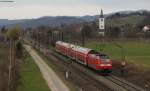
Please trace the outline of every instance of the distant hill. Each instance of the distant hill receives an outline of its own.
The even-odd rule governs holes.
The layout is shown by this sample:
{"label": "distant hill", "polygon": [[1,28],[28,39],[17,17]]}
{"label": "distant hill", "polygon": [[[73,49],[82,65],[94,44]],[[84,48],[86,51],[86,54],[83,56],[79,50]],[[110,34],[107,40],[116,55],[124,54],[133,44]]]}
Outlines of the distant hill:
{"label": "distant hill", "polygon": [[[18,20],[14,20],[0,19],[0,26],[6,25],[6,26],[10,27],[14,26],[18,26],[24,28],[31,27],[35,27],[43,25],[46,26],[53,26],[51,27],[60,26],[62,24],[63,24],[67,25],[80,23],[87,22],[97,21],[97,20],[99,16],[99,15],[90,16],[86,15],[88,16],[58,16],[54,17],[50,16],[41,17],[36,19],[28,19]],[[123,11],[107,14],[105,16],[107,19],[107,25],[114,26],[120,26],[126,24],[130,24],[135,25],[142,21],[145,17],[145,16],[150,15],[150,11],[144,10],[139,10],[137,11]]]}
{"label": "distant hill", "polygon": [[45,26],[49,26],[53,27],[60,26],[62,24],[68,25],[73,24],[85,22],[85,21],[79,18],[75,17],[61,16],[53,17],[49,16],[51,17],[46,16],[48,17],[43,17],[36,19],[31,19],[31,20],[19,23],[12,24],[8,25],[9,27],[14,26],[19,26],[24,28],[29,27],[34,27],[43,26],[41,25]]}
{"label": "distant hill", "polygon": [[150,11],[144,10],[140,10],[136,11],[124,11],[113,13],[109,15],[107,15],[106,24],[106,26],[116,26],[121,27],[119,26],[129,25],[133,27],[135,27],[139,25],[139,23],[143,21],[148,16],[150,16]]}
{"label": "distant hill", "polygon": [[87,16],[77,17],[87,22],[97,21],[96,20],[98,19],[99,15],[95,15],[93,16],[85,15]]}
{"label": "distant hill", "polygon": [[28,19],[15,20],[2,19],[0,19],[0,26],[3,26],[13,24],[24,22],[28,21]]}
{"label": "distant hill", "polygon": [[136,26],[145,19],[146,16],[144,15],[131,15],[129,16],[117,18],[111,18],[107,19],[106,24],[106,26],[119,26],[117,27],[125,25],[130,25],[134,27]]}
{"label": "distant hill", "polygon": [[135,11],[122,11],[108,14],[107,17],[109,18],[113,18],[117,17],[117,18],[121,17],[125,17],[135,15],[150,15],[150,11],[146,10],[139,10]]}

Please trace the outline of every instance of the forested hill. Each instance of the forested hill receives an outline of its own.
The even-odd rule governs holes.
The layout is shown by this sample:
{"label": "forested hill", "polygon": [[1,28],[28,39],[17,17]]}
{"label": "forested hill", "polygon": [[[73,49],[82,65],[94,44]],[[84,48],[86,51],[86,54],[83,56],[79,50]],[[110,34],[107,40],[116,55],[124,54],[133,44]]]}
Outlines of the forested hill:
{"label": "forested hill", "polygon": [[[7,27],[15,26],[24,27],[22,28],[32,27],[45,26],[53,26],[51,27],[60,26],[62,24],[68,25],[72,24],[76,24],[85,22],[89,22],[96,21],[98,19],[99,15],[90,16],[88,15],[86,16],[56,16],[54,17],[50,16],[46,16],[35,19],[28,19],[16,20],[0,19],[0,26],[9,26]],[[117,24],[118,26],[124,24],[131,24],[135,25],[138,24],[145,19],[146,16],[150,16],[150,11],[142,10],[138,10],[140,11],[124,11],[118,12],[107,14],[105,16],[107,19],[107,25],[113,25],[113,26]]]}

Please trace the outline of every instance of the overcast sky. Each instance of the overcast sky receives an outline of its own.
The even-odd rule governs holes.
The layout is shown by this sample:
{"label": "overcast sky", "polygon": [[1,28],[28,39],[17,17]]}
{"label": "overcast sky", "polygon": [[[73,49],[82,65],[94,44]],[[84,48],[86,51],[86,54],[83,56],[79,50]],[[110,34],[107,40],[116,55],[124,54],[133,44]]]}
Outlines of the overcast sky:
{"label": "overcast sky", "polygon": [[33,18],[37,18],[43,16],[61,16],[65,15],[70,16],[75,16],[92,15],[99,14],[101,8],[103,8],[105,14],[117,11],[131,10],[135,10],[144,9],[150,10],[150,0],[13,0],[16,2],[10,3],[4,3],[0,2],[0,19],[16,19]]}

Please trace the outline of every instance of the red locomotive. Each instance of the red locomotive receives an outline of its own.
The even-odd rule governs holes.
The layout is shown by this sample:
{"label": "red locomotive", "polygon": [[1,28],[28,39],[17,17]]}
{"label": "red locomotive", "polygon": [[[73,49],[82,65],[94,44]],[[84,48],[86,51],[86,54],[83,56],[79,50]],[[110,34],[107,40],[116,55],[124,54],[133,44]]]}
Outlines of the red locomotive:
{"label": "red locomotive", "polygon": [[80,63],[93,69],[98,71],[110,73],[112,70],[112,62],[107,55],[103,54],[102,54],[91,49],[82,47],[68,43],[63,42],[61,41],[57,41],[55,47],[56,51],[73,59]]}

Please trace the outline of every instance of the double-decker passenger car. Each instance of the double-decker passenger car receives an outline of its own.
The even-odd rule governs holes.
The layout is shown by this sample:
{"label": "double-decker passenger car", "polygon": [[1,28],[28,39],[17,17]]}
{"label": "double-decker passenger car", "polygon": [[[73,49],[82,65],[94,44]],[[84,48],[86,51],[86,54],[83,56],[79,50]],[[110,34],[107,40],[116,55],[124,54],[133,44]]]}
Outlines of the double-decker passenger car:
{"label": "double-decker passenger car", "polygon": [[82,47],[77,45],[69,44],[71,43],[66,43],[61,41],[57,41],[55,45],[55,47],[56,51],[71,58],[80,63],[93,69],[99,71],[104,72],[108,72],[109,74],[112,70],[112,62],[111,60],[107,55],[97,52],[94,50],[87,48]]}

